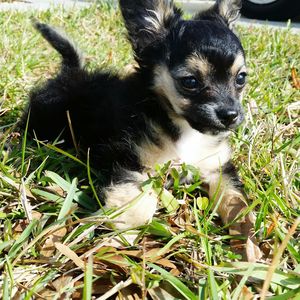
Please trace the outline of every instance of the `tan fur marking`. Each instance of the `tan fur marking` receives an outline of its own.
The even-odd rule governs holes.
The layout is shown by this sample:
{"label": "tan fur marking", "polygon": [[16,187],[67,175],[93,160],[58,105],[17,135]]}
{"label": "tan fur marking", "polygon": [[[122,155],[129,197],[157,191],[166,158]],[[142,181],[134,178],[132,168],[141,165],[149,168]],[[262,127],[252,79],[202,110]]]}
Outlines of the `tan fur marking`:
{"label": "tan fur marking", "polygon": [[224,1],[220,1],[219,7],[219,11],[220,15],[226,18],[227,18],[229,12],[231,7],[231,0],[222,0]]}
{"label": "tan fur marking", "polygon": [[230,30],[231,29],[233,24],[238,18],[239,17],[240,5],[238,0],[222,0],[218,1],[218,9],[221,16],[228,22]]}
{"label": "tan fur marking", "polygon": [[211,66],[209,62],[203,57],[196,53],[192,55],[186,60],[186,61],[188,68],[196,72],[200,72],[204,77],[208,75],[209,74],[211,70]]}
{"label": "tan fur marking", "polygon": [[172,146],[172,141],[165,137],[162,145],[158,146],[154,144],[150,141],[146,139],[144,140],[140,146],[136,146],[136,150],[139,154],[140,159],[142,164],[146,167],[152,169],[155,165],[156,164],[161,164],[165,163],[170,160],[176,158],[176,154]]}
{"label": "tan fur marking", "polygon": [[235,60],[232,65],[230,70],[232,75],[236,76],[239,71],[246,71],[245,62],[244,57],[242,53],[239,53],[235,59]]}
{"label": "tan fur marking", "polygon": [[145,17],[145,19],[150,25],[146,28],[150,31],[155,32],[159,32],[164,25],[165,25],[164,22],[169,16],[173,14],[174,10],[171,2],[169,1],[162,0],[158,0],[157,7],[153,10],[147,10],[149,15]]}
{"label": "tan fur marking", "polygon": [[190,104],[189,100],[181,96],[177,91],[174,84],[174,81],[171,75],[166,66],[157,66],[154,72],[155,73],[154,84],[154,89],[160,94],[161,94],[167,98],[171,104],[174,110],[177,114],[181,114],[182,113],[184,108]]}

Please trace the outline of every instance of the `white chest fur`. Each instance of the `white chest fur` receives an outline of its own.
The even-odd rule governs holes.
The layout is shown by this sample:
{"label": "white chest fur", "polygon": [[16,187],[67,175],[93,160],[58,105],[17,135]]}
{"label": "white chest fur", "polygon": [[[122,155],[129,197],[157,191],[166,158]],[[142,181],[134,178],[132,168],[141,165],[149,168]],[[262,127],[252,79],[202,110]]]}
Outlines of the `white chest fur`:
{"label": "white chest fur", "polygon": [[[162,164],[172,160],[179,160],[181,161],[199,168],[203,177],[209,176],[213,172],[217,170],[227,162],[230,158],[231,152],[226,139],[226,134],[214,136],[213,135],[203,134],[192,128],[190,126],[186,121],[179,123],[181,131],[179,139],[175,142],[167,138],[162,138],[162,143],[159,147],[146,139],[142,144],[136,146],[136,150],[139,155],[142,164],[146,167],[153,168],[157,163]],[[163,136],[163,133],[156,127],[156,132],[159,136]]]}
{"label": "white chest fur", "polygon": [[181,161],[198,167],[203,175],[219,168],[223,165],[230,159],[231,151],[226,139],[222,139],[222,136],[216,135],[203,134],[193,129],[189,126],[186,126],[182,132],[181,136],[177,142],[175,146],[177,156]]}

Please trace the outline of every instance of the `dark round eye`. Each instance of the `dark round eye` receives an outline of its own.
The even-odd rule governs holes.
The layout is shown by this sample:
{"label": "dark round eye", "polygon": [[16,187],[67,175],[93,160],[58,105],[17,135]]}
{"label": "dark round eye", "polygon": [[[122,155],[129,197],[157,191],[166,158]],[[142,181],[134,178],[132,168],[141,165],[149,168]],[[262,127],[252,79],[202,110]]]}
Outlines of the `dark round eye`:
{"label": "dark round eye", "polygon": [[199,85],[198,81],[195,77],[191,76],[187,77],[185,77],[180,79],[180,80],[182,87],[188,90],[192,90],[196,89]]}
{"label": "dark round eye", "polygon": [[241,87],[245,85],[247,73],[246,72],[242,72],[238,74],[236,78],[236,83],[238,87]]}

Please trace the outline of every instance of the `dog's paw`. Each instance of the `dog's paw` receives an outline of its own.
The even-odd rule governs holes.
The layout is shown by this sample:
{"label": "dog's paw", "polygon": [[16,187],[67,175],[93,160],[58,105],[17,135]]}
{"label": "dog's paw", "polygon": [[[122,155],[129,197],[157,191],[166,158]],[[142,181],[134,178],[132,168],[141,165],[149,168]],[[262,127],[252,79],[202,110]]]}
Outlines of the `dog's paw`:
{"label": "dog's paw", "polygon": [[254,233],[254,222],[255,218],[251,212],[240,220],[233,224],[229,227],[229,231],[230,235],[244,237],[240,240],[234,239],[231,240],[231,246],[234,252],[240,254],[245,261],[252,262],[256,262],[262,258],[262,253],[259,247],[256,239]]}
{"label": "dog's paw", "polygon": [[248,237],[246,242],[245,249],[245,260],[247,260],[249,262],[255,262],[261,259],[262,257],[262,253],[259,247],[255,238],[256,237]]}

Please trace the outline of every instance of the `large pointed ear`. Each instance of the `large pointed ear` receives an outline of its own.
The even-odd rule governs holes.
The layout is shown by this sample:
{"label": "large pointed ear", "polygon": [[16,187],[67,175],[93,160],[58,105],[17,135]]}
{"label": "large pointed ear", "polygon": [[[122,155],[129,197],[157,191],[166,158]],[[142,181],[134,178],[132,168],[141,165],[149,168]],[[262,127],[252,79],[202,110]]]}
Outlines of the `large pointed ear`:
{"label": "large pointed ear", "polygon": [[242,6],[242,1],[240,0],[217,0],[215,5],[207,11],[201,12],[195,15],[194,19],[212,19],[212,18],[217,16],[222,18],[229,27],[231,28],[235,21],[239,18],[240,14],[240,10]]}
{"label": "large pointed ear", "polygon": [[172,0],[119,0],[121,10],[125,23],[128,32],[128,36],[135,52],[138,55],[148,46],[154,42],[164,39],[170,30],[178,21],[183,13],[174,5]]}

